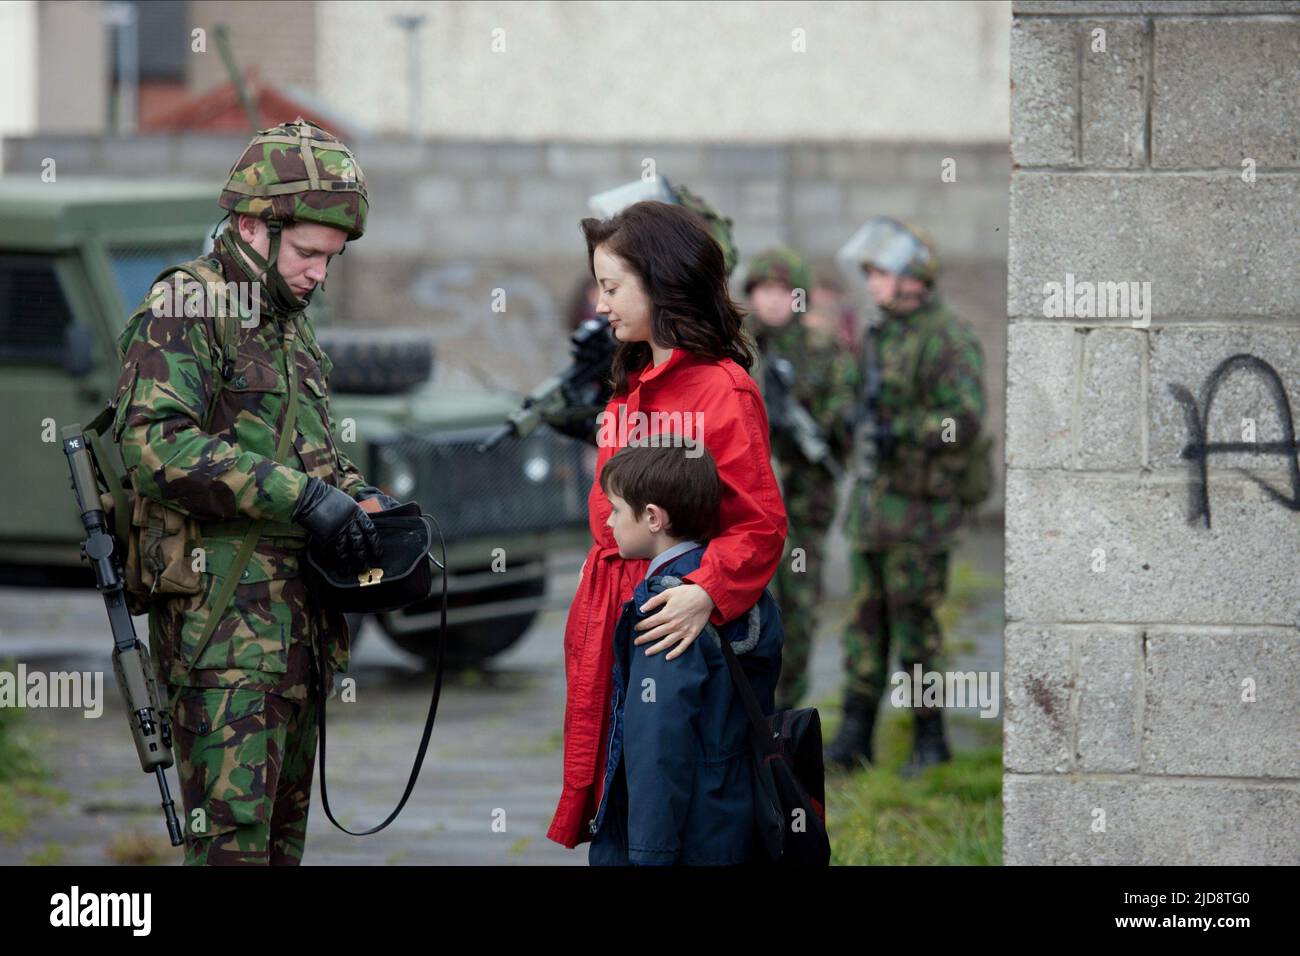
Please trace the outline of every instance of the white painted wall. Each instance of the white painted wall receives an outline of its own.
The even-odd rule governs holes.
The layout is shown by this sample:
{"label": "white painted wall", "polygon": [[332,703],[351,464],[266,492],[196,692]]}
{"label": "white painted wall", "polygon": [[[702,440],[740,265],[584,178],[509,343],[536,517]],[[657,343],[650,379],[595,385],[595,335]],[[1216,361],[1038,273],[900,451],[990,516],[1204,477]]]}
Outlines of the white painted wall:
{"label": "white painted wall", "polygon": [[6,92],[0,98],[0,150],[4,137],[32,135],[36,130],[37,112],[36,89],[37,47],[37,3],[33,0],[3,0],[0,4],[0,88]]}
{"label": "white painted wall", "polygon": [[[378,2],[317,4],[316,74],[323,99],[379,132],[406,132],[409,100],[406,34],[390,21],[395,13],[421,13],[422,134],[501,140],[624,140],[729,141],[893,139],[970,142],[1008,136],[1009,2],[554,2]],[[799,29],[807,52],[793,52]],[[505,51],[493,52],[494,36]]]}

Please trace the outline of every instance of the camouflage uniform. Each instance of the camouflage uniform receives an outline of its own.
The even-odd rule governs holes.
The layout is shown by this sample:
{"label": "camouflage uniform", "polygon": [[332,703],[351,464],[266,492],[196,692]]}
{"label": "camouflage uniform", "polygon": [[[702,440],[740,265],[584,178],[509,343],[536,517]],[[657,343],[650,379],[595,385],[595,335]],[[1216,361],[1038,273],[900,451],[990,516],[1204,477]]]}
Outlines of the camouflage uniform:
{"label": "camouflage uniform", "polygon": [[[942,636],[935,614],[946,590],[949,554],[964,513],[957,494],[958,480],[979,433],[984,412],[982,349],[973,333],[940,303],[931,290],[921,307],[906,315],[886,310],[873,334],[880,381],[877,409],[878,432],[886,445],[871,486],[855,488],[845,526],[850,542],[854,610],[845,635],[845,722],[827,752],[828,762],[850,767],[859,755],[871,760],[871,739],[876,710],[888,684],[887,664],[892,643],[904,671],[910,674],[915,663],[925,671],[943,670]],[[895,274],[912,276],[932,287],[939,267],[932,243],[920,232],[893,220],[881,219],[867,223],[876,233],[864,262]],[[949,758],[939,708],[915,708],[913,753],[904,775]]]}
{"label": "camouflage uniform", "polygon": [[[886,682],[886,659],[893,639],[904,671],[917,661],[926,669],[942,670],[942,638],[934,613],[946,590],[949,551],[964,514],[954,492],[962,446],[977,435],[984,412],[981,348],[976,337],[936,300],[909,316],[887,316],[876,334],[881,378],[880,420],[898,442],[894,455],[880,463],[878,477],[869,490],[865,517],[856,496],[846,525],[853,545],[854,617],[846,636],[846,662],[850,690],[878,703]],[[944,443],[945,420],[957,441]]]}
{"label": "camouflage uniform", "polygon": [[[795,708],[808,690],[808,666],[815,634],[817,609],[821,603],[826,536],[835,515],[837,499],[835,478],[826,467],[809,462],[792,436],[774,427],[771,438],[774,469],[780,483],[788,521],[786,553],[772,582],[786,632],[782,669],[776,695],[778,710]],[[852,356],[837,347],[833,336],[806,326],[797,313],[782,327],[768,326],[751,314],[744,320],[758,347],[759,355],[752,372],[762,392],[766,386],[766,363],[777,357],[787,359],[796,371],[792,397],[807,409],[817,423],[834,459],[842,463],[851,444],[851,419],[858,389],[858,372]],[[745,288],[747,295],[759,282],[773,280],[810,295],[814,276],[802,258],[788,249],[773,249],[759,255],[749,267]],[[794,554],[795,548],[801,550],[801,561]]]}
{"label": "camouflage uniform", "polygon": [[[186,864],[297,864],[303,853],[316,743],[316,675],[323,666],[328,683],[349,665],[348,629],[342,615],[322,609],[311,599],[305,575],[305,532],[289,520],[310,476],[336,486],[355,498],[367,483],[335,444],[327,396],[331,362],[317,344],[301,300],[285,302],[278,272],[268,273],[262,260],[261,321],[238,329],[234,368],[227,368],[213,307],[189,316],[165,305],[169,287],[158,283],[131,317],[117,344],[124,363],[115,399],[114,434],[137,491],[199,521],[205,563],[200,594],[155,601],[150,611],[150,641],[160,680],[166,687],[176,744],[187,835]],[[303,150],[287,142],[254,142],[232,170],[232,182],[314,182],[337,175],[349,152],[317,127],[289,125],[259,135],[264,139],[316,138],[313,170],[304,169]],[[277,196],[270,201],[227,189],[221,203],[225,208],[269,219],[321,221],[360,236],[366,211],[364,190]],[[229,604],[204,647],[200,637],[249,524],[256,519],[267,523]],[[211,256],[195,262],[205,280],[248,283],[255,279],[241,259],[232,221]],[[291,373],[299,383],[297,418],[285,465],[274,462],[276,447],[287,416]],[[216,378],[227,376],[213,403]]]}

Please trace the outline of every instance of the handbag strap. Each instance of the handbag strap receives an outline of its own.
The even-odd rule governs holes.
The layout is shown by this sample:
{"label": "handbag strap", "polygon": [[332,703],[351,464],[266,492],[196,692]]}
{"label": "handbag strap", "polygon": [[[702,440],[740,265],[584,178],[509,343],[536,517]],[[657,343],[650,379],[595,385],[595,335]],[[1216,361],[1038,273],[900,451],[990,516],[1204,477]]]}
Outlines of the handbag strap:
{"label": "handbag strap", "polygon": [[340,824],[333,814],[329,802],[326,774],[327,737],[326,732],[326,693],[324,667],[318,667],[318,699],[317,708],[319,732],[320,786],[322,804],[326,816],[334,826],[343,832],[355,836],[371,835],[384,829],[396,819],[411,795],[422,768],[435,720],[442,686],[448,595],[445,540],[435,518],[429,515],[424,515],[436,527],[441,544],[442,562],[438,565],[442,573],[442,587],[439,634],[435,668],[435,683],[422,736],[404,792],[394,810],[378,825],[362,831],[352,831]]}

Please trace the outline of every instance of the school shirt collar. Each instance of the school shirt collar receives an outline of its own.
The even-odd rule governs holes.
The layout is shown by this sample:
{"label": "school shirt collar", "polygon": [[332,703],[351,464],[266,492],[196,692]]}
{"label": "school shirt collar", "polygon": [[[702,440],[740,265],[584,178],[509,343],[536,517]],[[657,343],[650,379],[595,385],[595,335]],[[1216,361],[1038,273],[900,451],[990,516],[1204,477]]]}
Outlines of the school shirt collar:
{"label": "school shirt collar", "polygon": [[661,567],[678,557],[702,546],[699,542],[692,540],[687,540],[679,543],[662,552],[651,561],[644,579],[648,580]]}

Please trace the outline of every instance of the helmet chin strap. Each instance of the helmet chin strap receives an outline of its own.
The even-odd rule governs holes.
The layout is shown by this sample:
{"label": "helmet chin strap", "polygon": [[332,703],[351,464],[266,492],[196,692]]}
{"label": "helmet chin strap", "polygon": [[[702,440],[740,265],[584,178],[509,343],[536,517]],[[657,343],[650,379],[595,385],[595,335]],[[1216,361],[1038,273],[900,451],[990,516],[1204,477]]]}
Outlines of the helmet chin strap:
{"label": "helmet chin strap", "polygon": [[228,251],[237,251],[247,258],[257,272],[255,279],[261,283],[266,295],[266,300],[276,314],[290,315],[304,310],[310,300],[310,295],[300,298],[294,294],[276,268],[283,224],[277,220],[266,220],[270,242],[267,258],[263,258],[239,233],[237,226],[225,230],[221,237]]}

